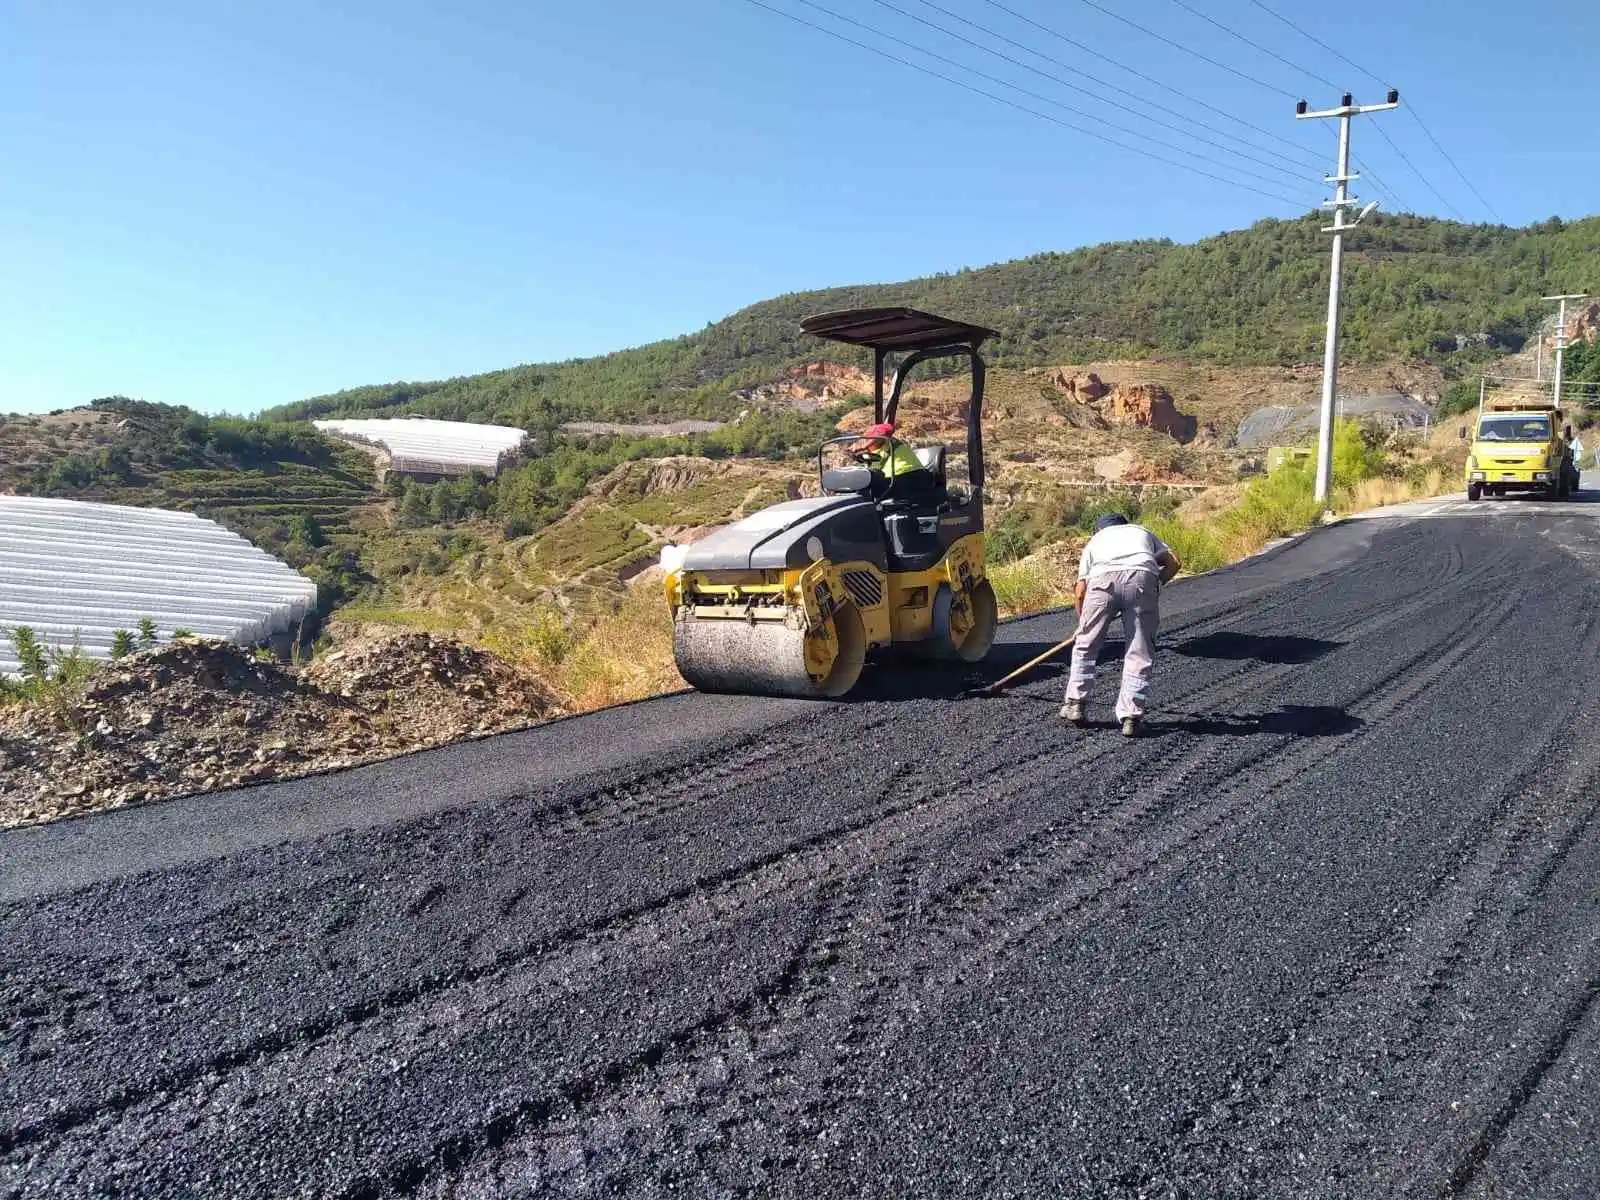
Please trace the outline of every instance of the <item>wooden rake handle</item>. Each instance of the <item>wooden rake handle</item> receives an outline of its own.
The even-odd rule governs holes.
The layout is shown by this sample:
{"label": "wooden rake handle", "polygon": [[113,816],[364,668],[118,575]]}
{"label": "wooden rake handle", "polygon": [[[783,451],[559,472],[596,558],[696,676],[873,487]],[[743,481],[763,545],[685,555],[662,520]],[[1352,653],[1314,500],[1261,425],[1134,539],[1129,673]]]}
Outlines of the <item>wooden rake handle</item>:
{"label": "wooden rake handle", "polygon": [[980,690],[985,694],[995,694],[1013,680],[1072,646],[1075,640],[1075,634],[1051,647],[1033,659],[1014,670],[994,683]]}

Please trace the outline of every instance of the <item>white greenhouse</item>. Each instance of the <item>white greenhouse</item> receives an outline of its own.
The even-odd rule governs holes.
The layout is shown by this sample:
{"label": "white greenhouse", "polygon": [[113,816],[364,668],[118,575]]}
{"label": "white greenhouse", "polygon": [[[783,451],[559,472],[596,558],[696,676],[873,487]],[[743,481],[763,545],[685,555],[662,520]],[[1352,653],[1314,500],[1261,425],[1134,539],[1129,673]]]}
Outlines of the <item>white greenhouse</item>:
{"label": "white greenhouse", "polygon": [[109,658],[116,630],[135,631],[142,617],[152,619],[164,641],[177,629],[247,645],[290,630],[317,607],[317,585],[280,561],[212,521],[184,512],[19,496],[0,496],[0,636],[0,675],[17,674],[20,666],[9,634],[16,626],[30,626],[47,646],[65,650],[77,642],[90,657]]}
{"label": "white greenhouse", "polygon": [[389,419],[329,419],[312,422],[320,431],[346,440],[380,447],[389,453],[389,469],[399,473],[429,476],[460,476],[476,471],[493,477],[519,451],[526,436],[524,429],[504,426],[408,417]]}

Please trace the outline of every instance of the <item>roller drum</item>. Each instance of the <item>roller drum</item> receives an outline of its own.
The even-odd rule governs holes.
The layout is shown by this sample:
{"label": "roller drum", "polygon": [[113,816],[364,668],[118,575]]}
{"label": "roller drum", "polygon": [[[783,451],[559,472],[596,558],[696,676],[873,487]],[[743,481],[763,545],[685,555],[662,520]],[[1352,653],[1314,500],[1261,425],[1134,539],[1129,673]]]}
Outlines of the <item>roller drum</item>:
{"label": "roller drum", "polygon": [[840,650],[820,679],[807,670],[807,634],[785,622],[695,617],[686,613],[675,621],[674,654],[679,672],[689,684],[702,691],[824,699],[843,696],[856,684],[865,660],[865,641],[859,615],[850,604],[837,609],[832,618]]}

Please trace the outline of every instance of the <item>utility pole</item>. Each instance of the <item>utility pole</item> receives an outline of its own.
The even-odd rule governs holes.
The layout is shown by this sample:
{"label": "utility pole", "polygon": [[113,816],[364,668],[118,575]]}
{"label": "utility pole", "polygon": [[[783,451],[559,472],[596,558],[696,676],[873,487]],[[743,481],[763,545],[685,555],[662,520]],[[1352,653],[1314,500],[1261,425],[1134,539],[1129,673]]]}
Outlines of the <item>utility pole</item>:
{"label": "utility pole", "polygon": [[1390,89],[1385,103],[1361,106],[1354,104],[1352,94],[1345,93],[1338,108],[1309,112],[1306,100],[1299,101],[1296,108],[1296,119],[1339,119],[1339,147],[1337,173],[1325,179],[1335,185],[1335,197],[1321,206],[1333,211],[1333,224],[1321,231],[1333,234],[1323,381],[1319,422],[1319,435],[1314,497],[1320,504],[1327,501],[1331,486],[1331,464],[1335,398],[1337,393],[1339,318],[1344,232],[1358,225],[1376,207],[1377,201],[1368,204],[1353,221],[1346,222],[1345,216],[1359,201],[1348,194],[1348,184],[1360,177],[1349,172],[1351,123],[1352,116],[1396,109],[1399,103],[1398,91]]}
{"label": "utility pole", "polygon": [[[1578,300],[1587,298],[1587,293],[1579,293],[1542,297],[1547,301],[1559,301],[1555,351],[1554,388],[1553,396],[1555,405],[1559,408],[1562,398],[1563,370],[1564,351],[1566,342],[1565,327],[1565,308],[1567,300]],[[1542,348],[1542,337],[1539,342]]]}

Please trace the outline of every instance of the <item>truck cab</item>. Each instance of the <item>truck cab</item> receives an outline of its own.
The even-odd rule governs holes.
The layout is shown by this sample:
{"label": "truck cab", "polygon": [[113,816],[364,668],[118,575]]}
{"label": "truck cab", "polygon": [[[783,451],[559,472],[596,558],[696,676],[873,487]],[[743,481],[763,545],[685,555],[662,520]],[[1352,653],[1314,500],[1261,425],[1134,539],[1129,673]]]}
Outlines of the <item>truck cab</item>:
{"label": "truck cab", "polygon": [[1559,500],[1576,490],[1576,471],[1571,461],[1570,445],[1563,436],[1562,414],[1556,406],[1523,403],[1511,408],[1484,407],[1476,418],[1465,468],[1465,482],[1468,499],[1474,501],[1484,496],[1528,494]]}

